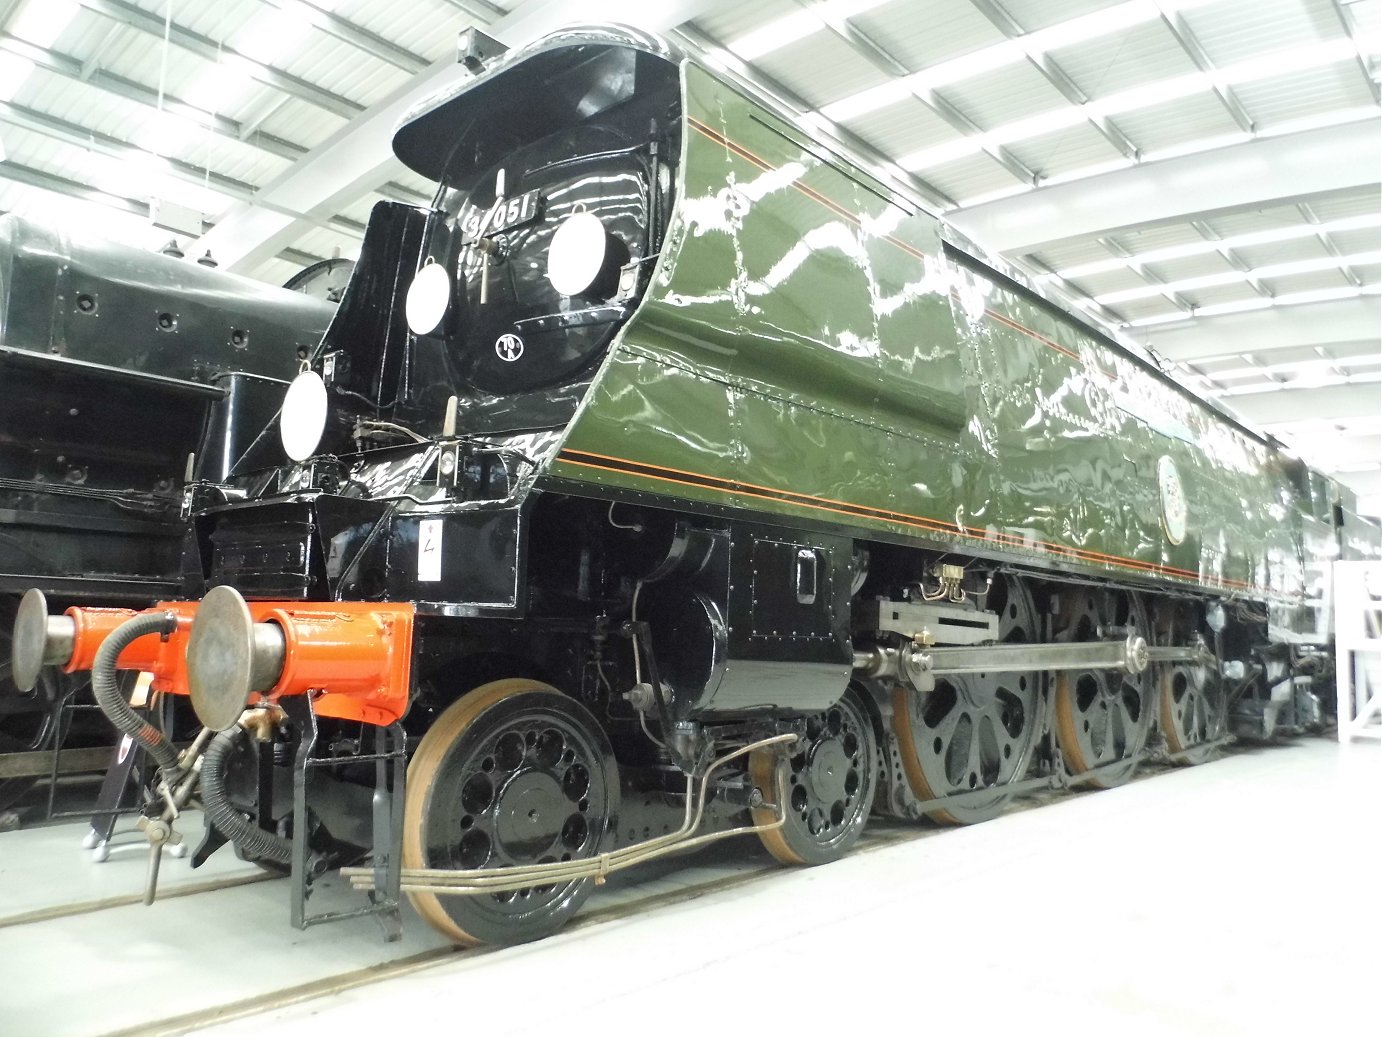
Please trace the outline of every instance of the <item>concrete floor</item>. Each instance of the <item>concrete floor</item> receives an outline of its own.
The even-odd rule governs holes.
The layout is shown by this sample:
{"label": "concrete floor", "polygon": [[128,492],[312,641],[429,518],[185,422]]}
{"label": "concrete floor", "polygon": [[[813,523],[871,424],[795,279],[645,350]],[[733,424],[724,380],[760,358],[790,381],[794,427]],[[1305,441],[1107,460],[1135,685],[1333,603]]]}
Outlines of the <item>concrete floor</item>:
{"label": "concrete floor", "polygon": [[[1370,1034],[1379,1032],[1376,950],[1382,937],[1382,901],[1376,880],[1382,855],[1382,750],[1311,740],[1247,752],[1110,791],[1079,794],[977,826],[901,843],[882,839],[835,865],[809,870],[765,869],[761,855],[723,852],[612,884],[586,907],[591,921],[534,946],[451,954],[412,916],[402,945],[384,945],[367,919],[298,933],[286,926],[285,883],[274,881],[26,924],[5,924],[24,904],[0,910],[0,1034],[211,1033],[220,1035],[457,1032],[486,1034],[697,1033],[759,1023],[811,1034],[888,1024],[930,1033],[1199,1034]],[[75,858],[88,870],[120,868],[137,887],[142,859],[88,865],[75,844],[63,851],[50,831],[0,835],[0,897],[44,866],[70,891]],[[610,910],[622,899],[639,910]]]}

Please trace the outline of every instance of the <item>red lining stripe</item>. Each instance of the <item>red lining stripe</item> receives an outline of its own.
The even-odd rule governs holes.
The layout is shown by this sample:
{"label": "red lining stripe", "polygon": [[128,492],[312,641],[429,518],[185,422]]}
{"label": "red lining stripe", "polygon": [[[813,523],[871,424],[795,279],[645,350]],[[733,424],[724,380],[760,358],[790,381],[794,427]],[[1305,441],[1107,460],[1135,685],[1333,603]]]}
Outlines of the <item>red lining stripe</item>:
{"label": "red lining stripe", "polygon": [[[728,494],[737,494],[857,518],[865,518],[908,526],[930,532],[940,532],[986,543],[1002,542],[1007,546],[1029,547],[1036,544],[1074,560],[1106,564],[1154,575],[1181,577],[1211,587],[1195,572],[1159,563],[1155,563],[999,532],[990,532],[926,517],[734,480],[588,451],[564,448],[558,460],[568,464]],[[1267,593],[1266,589],[1240,580],[1221,578],[1216,582],[1221,586]],[[672,474],[657,475],[599,463],[604,461]],[[566,455],[578,455],[594,461],[580,461]],[[690,476],[700,482],[674,478],[678,475]]]}

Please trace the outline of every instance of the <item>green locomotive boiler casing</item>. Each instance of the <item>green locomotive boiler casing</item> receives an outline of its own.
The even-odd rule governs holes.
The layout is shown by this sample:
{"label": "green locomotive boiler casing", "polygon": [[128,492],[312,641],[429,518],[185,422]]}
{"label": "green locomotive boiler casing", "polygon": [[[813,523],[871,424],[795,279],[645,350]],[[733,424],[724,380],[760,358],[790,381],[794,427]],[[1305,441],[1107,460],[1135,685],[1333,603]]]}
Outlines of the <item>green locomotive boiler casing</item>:
{"label": "green locomotive boiler casing", "polygon": [[974,259],[938,220],[689,60],[682,65],[685,127],[676,211],[648,295],[609,356],[546,472],[554,479],[757,513],[779,523],[825,525],[861,537],[925,543],[968,554],[1139,582],[1163,582],[1295,608],[1305,601],[1305,566],[1334,558],[1336,539],[1323,526],[1340,489],[1198,399],[1149,364],[1075,321],[1025,287]]}

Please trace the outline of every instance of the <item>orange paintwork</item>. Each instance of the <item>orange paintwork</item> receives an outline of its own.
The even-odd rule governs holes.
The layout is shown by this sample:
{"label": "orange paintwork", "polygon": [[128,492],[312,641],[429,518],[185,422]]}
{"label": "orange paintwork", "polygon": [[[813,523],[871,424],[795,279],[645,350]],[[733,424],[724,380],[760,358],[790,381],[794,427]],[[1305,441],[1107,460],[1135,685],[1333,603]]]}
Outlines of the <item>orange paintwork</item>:
{"label": "orange paintwork", "polygon": [[69,608],[65,614],[73,620],[75,628],[72,656],[62,670],[69,673],[91,670],[98,650],[113,631],[134,616],[173,611],[177,618],[177,629],[166,638],[151,634],[138,638],[124,649],[117,660],[117,669],[146,671],[154,675],[150,686],[155,691],[187,695],[188,691],[185,663],[186,644],[197,606],[196,602],[163,602],[149,609],[138,611],[128,609],[75,607]]}
{"label": "orange paintwork", "polygon": [[[317,715],[385,726],[401,718],[408,708],[415,609],[411,604],[351,602],[248,602],[254,622],[272,622],[284,630],[285,664],[276,685],[250,701],[276,701],[282,697],[317,692],[312,704]],[[117,659],[118,669],[147,671],[153,675],[153,690],[187,696],[186,645],[199,602],[161,603],[142,612],[127,609],[70,607],[66,613],[75,623],[74,648],[64,672],[90,671],[99,647],[117,627],[137,615],[167,611],[177,614],[177,630],[165,639],[151,633],[132,642]]]}
{"label": "orange paintwork", "polygon": [[274,701],[282,697],[319,691],[312,704],[317,715],[387,726],[402,717],[408,707],[415,610],[411,604],[351,602],[249,602],[249,609],[256,622],[273,622],[284,631],[286,659],[278,682],[258,699]]}

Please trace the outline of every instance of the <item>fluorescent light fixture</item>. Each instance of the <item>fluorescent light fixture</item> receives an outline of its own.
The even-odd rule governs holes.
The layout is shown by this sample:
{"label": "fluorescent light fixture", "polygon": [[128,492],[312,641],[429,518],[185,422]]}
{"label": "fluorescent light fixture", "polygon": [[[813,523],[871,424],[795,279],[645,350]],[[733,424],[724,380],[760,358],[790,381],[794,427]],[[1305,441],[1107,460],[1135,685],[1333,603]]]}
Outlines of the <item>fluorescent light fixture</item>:
{"label": "fluorescent light fixture", "polygon": [[813,34],[824,28],[824,23],[809,10],[799,10],[727,43],[727,49],[745,60],[753,60]]}
{"label": "fluorescent light fixture", "polygon": [[229,43],[234,53],[225,53],[207,75],[193,83],[182,98],[189,106],[211,112],[225,112],[241,104],[263,65],[270,65],[292,50],[301,46],[315,28],[324,23],[322,15],[335,9],[344,0],[314,0],[314,4],[292,3],[276,9],[267,10],[253,18],[230,38]]}
{"label": "fluorescent light fixture", "polygon": [[1103,37],[1158,18],[1162,15],[1156,5],[1148,0],[1133,0],[1080,16],[1052,26],[1029,33],[1019,38],[1030,52],[1041,53]]}
{"label": "fluorescent light fixture", "polygon": [[1305,360],[1236,368],[1214,371],[1208,376],[1217,381],[1257,378],[1273,374],[1295,374],[1299,376],[1318,371],[1327,371],[1331,368],[1364,368],[1382,365],[1382,355],[1377,356],[1351,356],[1334,359],[1316,358]]}
{"label": "fluorescent light fixture", "polygon": [[908,78],[897,78],[823,106],[821,112],[829,118],[839,121],[847,121],[883,108],[914,95],[913,89]]}
{"label": "fluorescent light fixture", "polygon": [[753,60],[807,37],[823,29],[831,19],[845,20],[882,5],[889,0],[831,0],[815,9],[798,11],[778,19],[729,42],[727,48],[744,60]]}
{"label": "fluorescent light fixture", "polygon": [[132,135],[132,142],[143,150],[161,156],[196,145],[207,137],[209,132],[204,124],[184,114],[168,110],[155,111]]}
{"label": "fluorescent light fixture", "polygon": [[[48,48],[71,23],[81,8],[74,0],[26,0],[10,20],[6,30],[13,36],[41,48]],[[35,68],[32,61],[11,53],[0,54],[0,101],[10,101],[16,96]]]}
{"label": "fluorescent light fixture", "polygon": [[16,95],[34,69],[34,64],[29,60],[10,53],[0,53],[0,100],[8,101]]}
{"label": "fluorescent light fixture", "polygon": [[13,35],[39,47],[48,48],[72,22],[81,6],[73,0],[27,0],[11,20],[7,30]]}

